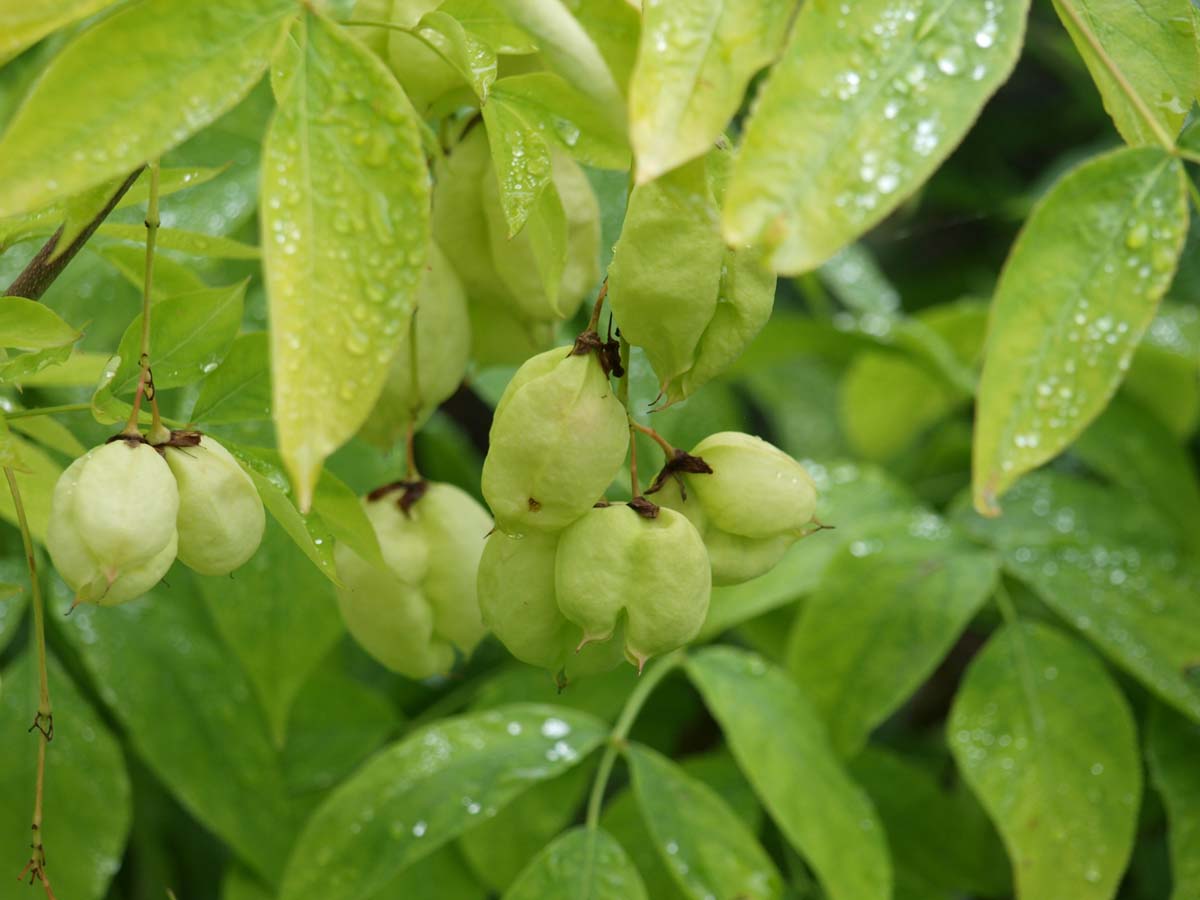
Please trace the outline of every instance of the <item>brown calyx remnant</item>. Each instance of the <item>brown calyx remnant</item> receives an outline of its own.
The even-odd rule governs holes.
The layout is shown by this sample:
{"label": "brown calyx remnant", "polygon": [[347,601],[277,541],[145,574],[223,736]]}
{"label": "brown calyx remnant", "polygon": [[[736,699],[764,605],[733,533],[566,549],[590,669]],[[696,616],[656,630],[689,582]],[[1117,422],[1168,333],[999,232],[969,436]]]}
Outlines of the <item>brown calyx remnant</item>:
{"label": "brown calyx remnant", "polygon": [[367,496],[368,502],[376,502],[393,493],[400,492],[401,496],[397,499],[397,506],[405,516],[409,515],[412,508],[428,490],[429,482],[423,479],[401,480],[386,484],[371,491]]}
{"label": "brown calyx remnant", "polygon": [[659,516],[660,507],[656,504],[642,496],[634,498],[626,504],[640,516],[649,519],[655,519]]}
{"label": "brown calyx remnant", "polygon": [[570,355],[579,356],[595,353],[600,364],[606,375],[619,378],[624,375],[624,369],[621,363],[619,342],[612,338],[606,341],[594,330],[589,329],[577,336]]}
{"label": "brown calyx remnant", "polygon": [[143,444],[149,445],[159,453],[164,454],[167,447],[181,448],[198,446],[203,435],[200,431],[180,430],[170,432],[170,436],[167,440],[157,444],[152,444],[147,437],[139,433],[135,435],[122,432],[113,435],[106,440],[105,444],[122,441],[132,446]]}
{"label": "brown calyx remnant", "polygon": [[683,500],[687,500],[686,486],[681,476],[685,474],[712,474],[713,470],[703,458],[691,455],[681,450],[676,449],[672,457],[668,459],[646,492],[648,494],[654,493],[662,489],[668,478],[674,478],[678,481]]}

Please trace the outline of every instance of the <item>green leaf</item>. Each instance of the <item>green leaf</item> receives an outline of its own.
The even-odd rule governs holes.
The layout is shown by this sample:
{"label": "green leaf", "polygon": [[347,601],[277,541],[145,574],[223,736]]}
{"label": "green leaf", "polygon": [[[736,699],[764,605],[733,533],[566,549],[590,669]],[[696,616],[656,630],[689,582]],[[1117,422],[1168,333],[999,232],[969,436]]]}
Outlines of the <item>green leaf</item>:
{"label": "green leaf", "polygon": [[1053,628],[1028,623],[1011,625],[996,633],[970,666],[953,705],[947,726],[951,747],[964,776],[997,825],[1013,861],[1017,895],[1026,900],[1106,900],[1115,894],[1132,850],[1141,790],[1141,772],[1134,721],[1127,702],[1101,665],[1083,646]]}
{"label": "green leaf", "polygon": [[[247,280],[231,286],[206,289],[166,299],[152,307],[150,358],[155,387],[160,390],[192,384],[214,370],[229,350],[241,324]],[[115,398],[134,394],[140,375],[140,352],[142,317],[140,313],[126,329],[117,351],[120,361],[110,388]]]}
{"label": "green leaf", "polygon": [[303,553],[277,523],[269,522],[259,549],[250,561],[227,577],[195,577],[195,583],[224,641],[238,659],[256,691],[275,744],[282,747],[292,702],[315,667],[344,632],[330,583],[304,561]]}
{"label": "green leaf", "polygon": [[1140,0],[1134,4],[1116,0],[1054,0],[1055,8],[1098,87],[1107,110],[1125,141],[1132,145],[1156,144],[1171,149],[1200,90],[1200,54],[1193,25],[1193,10],[1189,0]]}
{"label": "green leaf", "polygon": [[552,139],[564,147],[578,160],[587,165],[609,169],[626,169],[630,163],[630,148],[621,135],[612,131],[606,120],[587,97],[559,76],[549,72],[533,72],[501,78],[492,86],[492,100],[502,102],[545,138]]}
{"label": "green leaf", "polygon": [[625,101],[605,59],[593,38],[560,0],[497,0],[497,4],[504,9],[515,24],[535,38],[547,68],[555,72],[595,103],[614,131],[623,136],[626,132]]}
{"label": "green leaf", "polygon": [[23,387],[94,387],[101,376],[106,364],[111,358],[107,353],[75,352],[61,363],[49,368],[24,376],[21,382]]}
{"label": "green leaf", "polygon": [[415,113],[389,70],[374,56],[335,25],[309,13],[299,68],[270,126],[263,149],[261,210],[264,262],[270,309],[273,408],[280,450],[295,485],[300,508],[308,510],[324,459],[357,431],[377,400],[394,354],[407,329],[429,239],[429,182]]}
{"label": "green leaf", "polygon": [[0,157],[6,161],[0,177],[0,217],[26,213],[115,177],[122,177],[177,144],[217,118],[246,95],[266,69],[268,56],[281,32],[281,20],[296,8],[287,0],[148,0],[125,7],[80,35],[54,58],[0,138]]}
{"label": "green leaf", "polygon": [[768,664],[757,655],[729,647],[715,647],[701,651],[687,661],[687,671],[719,725],[735,758],[769,813],[792,846],[802,854],[819,878],[830,900],[868,900],[891,897],[892,876],[882,827],[868,799],[846,774],[829,743],[823,724],[801,691],[781,669]]}
{"label": "green leaf", "polygon": [[493,98],[485,104],[482,111],[499,189],[499,195],[507,223],[507,237],[511,237],[521,230],[550,183],[552,174],[552,164],[550,149],[535,123],[527,120],[526,115],[520,107],[512,105],[502,96]]}
{"label": "green leaf", "polygon": [[1172,900],[1186,900],[1200,893],[1200,770],[1195,763],[1200,757],[1200,725],[1186,720],[1162,706],[1155,706],[1149,718],[1146,751],[1152,780],[1167,809],[1173,887]]}
{"label": "green leaf", "polygon": [[[44,542],[46,529],[50,515],[53,491],[62,470],[61,466],[49,455],[39,448],[15,435],[11,435],[12,449],[23,465],[14,472],[32,535],[40,543]],[[0,517],[16,526],[17,520],[10,492],[6,485],[0,485]]]}
{"label": "green leaf", "polygon": [[0,383],[12,382],[24,384],[29,377],[46,368],[62,364],[72,355],[72,348],[68,345],[20,354],[0,364]]}
{"label": "green leaf", "polygon": [[199,394],[190,416],[190,421],[212,425],[269,419],[271,399],[268,334],[264,331],[237,336],[221,364],[201,382]]}
{"label": "green leaf", "polygon": [[899,707],[931,674],[993,591],[999,564],[990,552],[980,550],[932,513],[914,517],[907,530],[896,529],[894,523],[866,531],[832,558],[816,591],[800,610],[788,646],[788,667],[828,726],[833,746],[846,758],[861,750],[871,731]]}
{"label": "green leaf", "polygon": [[83,455],[88,450],[69,429],[50,415],[37,415],[13,420],[9,424],[11,428],[33,439],[43,446],[73,458]]}
{"label": "green leaf", "polygon": [[[258,247],[228,238],[169,228],[159,228],[156,233],[156,246],[160,249],[180,251],[199,256],[228,259],[251,260],[258,259],[260,254]],[[145,244],[146,230],[143,226],[107,222],[100,225],[96,232],[99,236]]]}
{"label": "green leaf", "polygon": [[8,0],[0,4],[0,63],[5,62],[52,33],[115,4],[118,0],[40,0],[36,3],[27,3],[22,0]]}
{"label": "green leaf", "polygon": [[1058,475],[1037,473],[1015,488],[1003,516],[996,520],[969,519],[966,524],[981,538],[992,542],[1002,554],[1005,569],[1028,584],[1047,605],[1158,697],[1200,722],[1200,683],[1188,677],[1188,667],[1195,664],[1200,643],[1200,608],[1195,601],[1200,589],[1200,568],[1190,558],[1181,559],[1175,533],[1152,510],[1118,488]]}
{"label": "green leaf", "polygon": [[406,868],[514,799],[527,787],[562,773],[592,751],[606,735],[602,722],[564,708],[532,705],[518,705],[442,720],[386,748],[334,792],[313,814],[296,844],[280,891],[281,900],[346,900],[370,895]]}
{"label": "green leaf", "polygon": [[1176,268],[1189,223],[1183,164],[1156,149],[1125,149],[1087,161],[1063,178],[1038,204],[1011,251],[993,300],[984,368],[980,383],[974,446],[973,483],[975,506],[986,514],[997,514],[997,499],[1025,473],[1057,455],[1102,411],[1124,376],[1134,350],[1149,325]]}
{"label": "green leaf", "polygon": [[646,892],[638,873],[618,843],[604,829],[579,827],[563,833],[531,862],[504,896],[504,900],[645,900]]}
{"label": "green leaf", "polygon": [[530,36],[518,27],[501,11],[499,3],[494,0],[447,0],[437,8],[456,19],[464,28],[483,39],[497,54],[514,55],[523,55],[535,53],[537,48]]}
{"label": "green leaf", "polygon": [[[23,553],[16,551],[16,543],[14,539],[11,554],[5,557],[0,557],[0,581],[6,586],[0,593],[0,651],[6,650],[10,642],[23,622],[28,600],[28,569]],[[0,680],[0,696],[5,686]]]}
{"label": "green leaf", "polygon": [[[48,773],[45,781],[44,824],[50,878],[58,896],[75,900],[99,900],[107,895],[109,883],[121,865],[132,817],[130,785],[120,744],[56,661],[50,658],[48,670],[55,725],[53,740],[48,749]],[[38,676],[31,654],[25,653],[11,663],[3,673],[4,690],[0,700],[0,740],[7,749],[0,770],[0,793],[6,800],[0,807],[0,840],[9,850],[16,871],[27,858],[33,809],[39,735],[29,728],[37,708]]]}
{"label": "green leaf", "polygon": [[782,894],[782,880],[772,861],[752,833],[718,794],[702,782],[691,777],[669,759],[642,745],[632,744],[624,751],[631,770],[635,793],[644,818],[663,861],[687,896],[700,900],[713,897],[775,898]]}
{"label": "green leaf", "polygon": [[[151,296],[152,304],[172,296],[204,290],[207,286],[203,279],[191,269],[167,256],[156,255]],[[129,282],[140,290],[144,286],[145,266],[145,247],[118,244],[96,247],[102,256],[116,268]]]}
{"label": "green leaf", "polygon": [[769,263],[776,271],[795,274],[813,270],[889,214],[930,176],[964,136],[988,98],[1009,77],[1021,45],[1029,0],[924,2],[900,11],[891,0],[858,0],[854,3],[807,3],[800,9],[789,44],[756,101],[726,198],[724,229],[730,245],[762,245],[769,253]]}
{"label": "green leaf", "polygon": [[65,619],[73,594],[61,584],[56,584],[51,609],[58,612],[59,629],[76,649],[107,704],[120,720],[135,752],[193,816],[228,843],[244,862],[271,882],[278,877],[295,830],[284,782],[261,709],[235,655],[221,642],[189,571],[177,564],[162,583],[141,599],[116,607],[79,606]]}
{"label": "green leaf", "polygon": [[647,3],[643,11],[642,36],[630,86],[630,135],[637,158],[637,181],[643,184],[689,160],[705,155],[719,138],[740,106],[751,77],[774,60],[786,39],[794,4],[786,0],[676,0],[664,3]]}
{"label": "green leaf", "polygon": [[38,350],[60,347],[74,343],[81,337],[81,333],[66,322],[44,304],[21,297],[2,297],[0,301],[0,346],[25,350]]}
{"label": "green leaf", "polygon": [[426,44],[436,49],[440,56],[452,66],[472,89],[481,101],[486,101],[492,84],[496,80],[497,68],[496,54],[485,42],[465,29],[462,23],[442,10],[436,10],[425,14],[415,28],[414,33],[424,40]]}

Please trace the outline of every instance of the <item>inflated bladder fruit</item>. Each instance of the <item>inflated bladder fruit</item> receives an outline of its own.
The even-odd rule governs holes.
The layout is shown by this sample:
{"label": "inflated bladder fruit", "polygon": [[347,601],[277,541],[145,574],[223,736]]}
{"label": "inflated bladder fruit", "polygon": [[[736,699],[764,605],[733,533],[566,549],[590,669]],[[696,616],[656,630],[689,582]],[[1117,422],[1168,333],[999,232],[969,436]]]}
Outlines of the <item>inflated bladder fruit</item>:
{"label": "inflated bladder fruit", "polygon": [[623,336],[644,350],[660,382],[663,396],[669,403],[683,400],[733,363],[768,320],[773,304],[776,278],[748,250],[727,248],[720,233],[720,198],[730,162],[728,150],[716,149],[705,157],[634,189],[609,274],[609,300]]}
{"label": "inflated bladder fruit", "polygon": [[[723,432],[706,437],[688,454],[682,454],[672,466],[670,462],[656,483],[653,496],[656,503],[682,512],[700,532],[708,549],[714,583],[721,585],[736,584],[764,574],[774,566],[793,543],[813,530],[817,493],[811,477],[801,464],[761,438],[737,432]],[[697,467],[679,467],[679,459],[701,459],[712,472],[696,471]]]}
{"label": "inflated bladder fruit", "polygon": [[711,574],[705,546],[700,534],[683,514],[662,507],[652,519],[623,504],[594,509],[562,533],[556,558],[555,583],[558,606],[564,616],[582,630],[584,642],[613,640],[619,627],[623,624],[623,647],[626,658],[641,670],[648,658],[681,647],[697,635],[708,611],[711,589]]}
{"label": "inflated bladder fruit", "polygon": [[178,530],[178,558],[196,572],[207,575],[222,575],[230,573],[251,558],[260,544],[265,526],[264,508],[254,483],[232,455],[211,436],[177,431],[169,443],[161,448],[168,466],[175,477],[179,493]]}
{"label": "inflated bladder fruit", "polygon": [[440,404],[453,394],[464,378],[470,357],[471,329],[465,293],[452,269],[437,245],[431,245],[429,257],[418,294],[412,334],[401,345],[392,362],[388,377],[374,409],[359,432],[363,438],[385,449],[390,449],[404,436],[410,423],[417,430],[424,424]]}
{"label": "inflated bladder fruit", "polygon": [[365,560],[341,541],[335,548],[335,560],[342,585],[337,592],[339,607],[348,630],[363,648],[387,668],[417,680],[450,671],[457,654],[469,655],[485,633],[474,588],[479,561],[492,521],[475,499],[451,484],[420,482],[391,484],[374,492],[364,500],[366,513],[375,530],[384,564],[382,568]]}
{"label": "inflated bladder fruit", "polygon": [[140,439],[121,438],[92,449],[73,463],[61,475],[55,487],[46,543],[53,563],[63,580],[76,592],[76,601],[113,605],[136,598],[157,584],[175,559],[177,542],[176,521],[180,500],[175,478],[160,453]]}
{"label": "inflated bladder fruit", "polygon": [[517,371],[498,403],[491,428],[489,448],[482,472],[482,491],[501,529],[517,535],[532,530],[560,530],[585,514],[601,496],[622,466],[628,445],[628,426],[624,408],[614,394],[598,353],[583,346],[583,340],[574,348],[560,347],[531,358]]}
{"label": "inflated bladder fruit", "polygon": [[558,605],[555,583],[555,563],[560,533],[532,532],[522,537],[513,537],[497,529],[488,539],[478,569],[477,592],[484,625],[521,661],[550,670],[563,682],[582,676],[610,670],[623,659],[620,641],[585,644],[581,627],[565,618]]}

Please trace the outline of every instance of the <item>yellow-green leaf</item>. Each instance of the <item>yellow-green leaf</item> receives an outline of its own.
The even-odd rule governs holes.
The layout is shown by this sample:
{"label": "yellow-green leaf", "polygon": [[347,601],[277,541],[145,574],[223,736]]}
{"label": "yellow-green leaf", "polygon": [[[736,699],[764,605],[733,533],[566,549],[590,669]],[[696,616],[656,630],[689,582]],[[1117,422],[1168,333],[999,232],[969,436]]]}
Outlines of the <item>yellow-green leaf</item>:
{"label": "yellow-green leaf", "polygon": [[1,0],[0,5],[0,64],[51,33],[115,4],[117,0]]}
{"label": "yellow-green leaf", "polygon": [[263,149],[261,214],[272,340],[273,410],[280,450],[294,483],[301,508],[307,511],[324,459],[358,431],[377,399],[395,353],[405,335],[429,241],[429,183],[416,116],[396,81],[380,61],[334,24],[310,12],[299,67],[269,129]]}
{"label": "yellow-green leaf", "polygon": [[997,499],[1023,474],[1056,456],[1101,412],[1121,382],[1133,354],[1172,279],[1187,231],[1188,217],[1183,165],[1158,149],[1124,149],[1089,161],[1065,176],[1037,206],[1014,245],[993,299],[975,426],[973,473],[974,502],[981,514],[997,514]]}

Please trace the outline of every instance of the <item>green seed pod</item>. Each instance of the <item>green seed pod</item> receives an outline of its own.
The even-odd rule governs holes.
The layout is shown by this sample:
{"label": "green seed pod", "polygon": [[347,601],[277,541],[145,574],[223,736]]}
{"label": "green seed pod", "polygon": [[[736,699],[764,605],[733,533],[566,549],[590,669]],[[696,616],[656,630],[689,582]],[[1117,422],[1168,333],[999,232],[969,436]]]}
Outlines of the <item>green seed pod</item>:
{"label": "green seed pod", "polygon": [[119,440],[92,449],[65,470],[55,486],[46,546],[61,577],[76,593],[77,602],[95,602],[110,606],[139,596],[163,577],[174,558],[177,544],[176,521],[180,496],[169,467],[156,450],[142,442]]}
{"label": "green seed pod", "polygon": [[[499,402],[490,433],[490,447],[482,471],[482,491],[501,528],[512,533],[562,529],[586,513],[601,496],[623,464],[628,444],[627,418],[595,353],[575,355],[569,347],[563,347],[531,359],[518,371]],[[555,364],[551,354],[561,355]]]}
{"label": "green seed pod", "polygon": [[667,478],[653,497],[656,503],[683,512],[701,533],[708,548],[714,583],[720,585],[737,584],[759,576],[773,568],[792,544],[805,535],[813,520],[817,499],[816,487],[802,464],[760,438],[736,432],[723,432],[706,437],[690,453],[704,460],[712,470],[711,474],[677,474]]}
{"label": "green seed pod", "polygon": [[719,199],[729,162],[727,150],[715,150],[705,158],[694,161],[634,190],[609,274],[609,300],[622,333],[632,344],[643,347],[669,403],[683,400],[730,365],[768,320],[773,303],[775,276],[764,270],[748,252],[726,249],[721,235]]}
{"label": "green seed pod", "polygon": [[477,591],[484,623],[518,660],[559,673],[568,680],[580,676],[608,671],[620,662],[623,653],[620,642],[612,641],[579,647],[583,637],[581,629],[564,617],[558,607],[555,584],[555,561],[560,534],[531,532],[520,539],[496,530],[488,539],[479,567]]}
{"label": "green seed pod", "polygon": [[411,420],[415,430],[419,429],[438,406],[454,393],[464,378],[470,357],[471,329],[466,300],[462,287],[440,249],[435,244],[430,246],[430,255],[418,294],[414,321],[417,362],[416,366],[418,394],[413,385],[413,339],[405,339],[394,358],[380,397],[360,432],[363,438],[380,447],[390,449],[404,436]]}
{"label": "green seed pod", "polygon": [[400,505],[401,495],[392,491],[363,503],[375,531],[386,567],[381,569],[365,561],[342,542],[335,547],[335,560],[343,586],[337,590],[339,607],[350,634],[382,665],[416,680],[447,672],[455,662],[455,649],[468,656],[485,633],[475,593],[476,570],[490,524],[490,518],[470,496],[450,484],[425,484],[425,492],[404,510]]}
{"label": "green seed pod", "polygon": [[175,477],[179,493],[179,511],[177,521],[179,559],[199,574],[225,575],[239,567],[253,556],[261,541],[265,525],[264,507],[254,483],[230,453],[211,436],[203,435],[196,446],[166,446],[163,450],[167,464]]}
{"label": "green seed pod", "polygon": [[710,566],[702,537],[684,515],[662,507],[656,519],[645,518],[626,505],[594,509],[563,533],[556,560],[555,581],[559,608],[565,616],[582,629],[586,640],[605,641],[612,637],[624,612],[625,617],[624,648],[626,657],[640,669],[651,656],[662,654],[688,643],[699,632],[707,613],[711,590]]}

